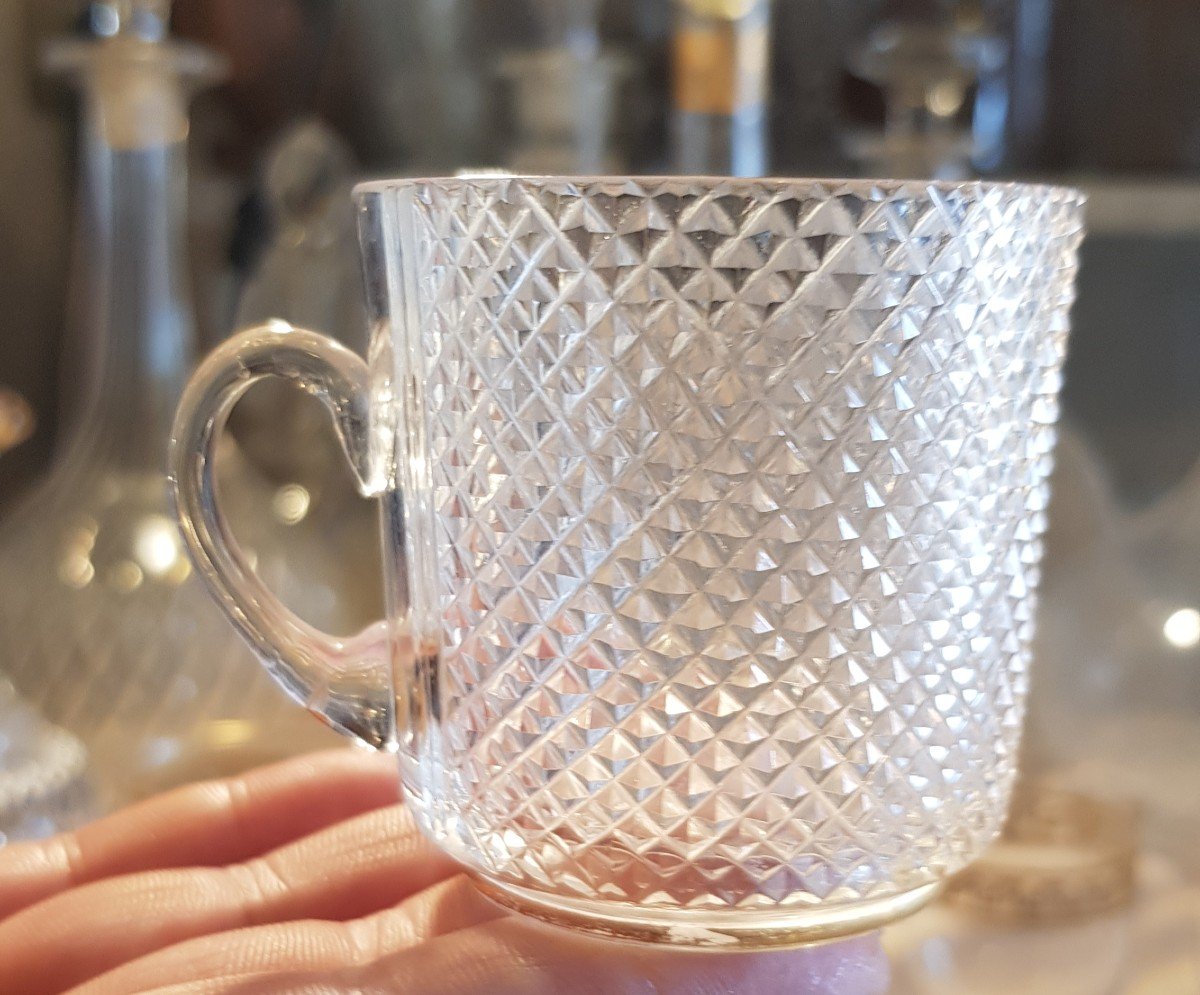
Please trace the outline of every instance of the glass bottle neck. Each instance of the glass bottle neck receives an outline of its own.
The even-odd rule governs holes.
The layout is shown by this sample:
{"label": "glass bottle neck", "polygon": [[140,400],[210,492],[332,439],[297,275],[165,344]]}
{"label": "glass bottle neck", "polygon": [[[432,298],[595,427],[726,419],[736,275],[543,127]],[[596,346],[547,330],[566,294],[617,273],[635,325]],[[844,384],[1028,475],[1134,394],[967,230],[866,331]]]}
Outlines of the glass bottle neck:
{"label": "glass bottle neck", "polygon": [[96,295],[91,302],[96,321],[90,331],[97,339],[80,350],[95,361],[89,398],[81,412],[84,429],[102,431],[119,459],[163,463],[175,406],[191,366],[194,348],[192,322],[184,275],[185,243],[186,154],[183,143],[117,151],[89,137],[93,145],[89,183],[105,190],[90,209],[85,238],[93,241],[93,256],[100,271]]}
{"label": "glass bottle neck", "polygon": [[66,401],[66,448],[82,445],[95,456],[125,468],[162,471],[175,407],[194,360],[194,334],[186,264],[186,97],[168,46],[118,39],[93,44],[78,69],[83,92],[82,156],[71,307],[72,320],[63,363],[63,394]]}

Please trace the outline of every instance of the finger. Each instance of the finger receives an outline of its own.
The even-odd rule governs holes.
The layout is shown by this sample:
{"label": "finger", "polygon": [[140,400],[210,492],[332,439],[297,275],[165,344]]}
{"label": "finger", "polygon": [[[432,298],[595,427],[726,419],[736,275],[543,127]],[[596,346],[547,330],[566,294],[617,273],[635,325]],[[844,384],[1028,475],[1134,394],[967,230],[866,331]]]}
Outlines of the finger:
{"label": "finger", "polygon": [[389,906],[459,871],[456,865],[425,841],[405,807],[394,806],[342,823],[246,863],[223,868],[170,869],[111,878],[61,894],[28,908],[0,925],[0,977],[7,978],[5,992],[14,995],[64,989],[138,957],[191,938],[258,925],[304,919],[349,920]]}
{"label": "finger", "polygon": [[545,927],[504,913],[481,898],[462,876],[416,896],[400,908],[350,923],[293,923],[209,937],[166,950],[119,969],[79,989],[73,995],[115,995],[137,990],[194,995],[277,995],[281,993],[370,991],[416,993],[423,995],[599,995],[711,995],[733,992],[761,995],[880,995],[888,989],[889,971],[877,936],[862,937],[835,944],[790,951],[740,954],[707,954],[608,942]]}
{"label": "finger", "polygon": [[33,903],[74,886],[112,876],[153,869],[184,866],[213,866],[247,859],[350,816],[398,801],[398,779],[392,759],[345,748],[293,759],[236,777],[190,785],[136,805],[70,833],[39,842],[17,844],[0,849],[0,920]]}
{"label": "finger", "polygon": [[432,937],[455,932],[508,915],[502,909],[483,898],[464,875],[458,875],[415,894],[393,908],[363,919],[346,922],[294,921],[208,936],[173,946],[127,964],[72,990],[75,995],[116,995],[181,986],[180,990],[197,993],[237,990],[243,985],[275,984],[271,991],[293,991],[291,985],[275,979],[331,976],[371,964],[384,950],[391,955],[400,950],[418,949]]}

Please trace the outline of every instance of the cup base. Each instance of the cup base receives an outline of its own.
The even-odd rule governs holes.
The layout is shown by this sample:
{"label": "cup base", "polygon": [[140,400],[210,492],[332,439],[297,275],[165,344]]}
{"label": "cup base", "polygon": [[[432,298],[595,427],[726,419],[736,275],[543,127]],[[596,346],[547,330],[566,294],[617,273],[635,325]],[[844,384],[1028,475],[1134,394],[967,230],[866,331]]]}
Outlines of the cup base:
{"label": "cup base", "polygon": [[940,881],[895,895],[851,904],[781,912],[722,912],[668,911],[632,908],[614,912],[612,905],[584,900],[552,897],[531,890],[499,883],[476,873],[472,875],[477,888],[491,900],[508,909],[551,924],[612,939],[709,951],[746,951],[795,947],[826,942],[870,931],[915,912],[935,898],[943,887]]}

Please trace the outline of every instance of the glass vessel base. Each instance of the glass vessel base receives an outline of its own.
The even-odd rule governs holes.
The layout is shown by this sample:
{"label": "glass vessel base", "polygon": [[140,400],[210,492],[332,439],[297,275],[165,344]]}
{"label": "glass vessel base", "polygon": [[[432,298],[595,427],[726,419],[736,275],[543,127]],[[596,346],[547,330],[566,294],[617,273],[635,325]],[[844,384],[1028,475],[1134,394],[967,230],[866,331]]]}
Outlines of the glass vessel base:
{"label": "glass vessel base", "polygon": [[721,913],[632,909],[614,913],[612,906],[578,899],[553,898],[534,891],[495,882],[473,873],[474,884],[486,897],[506,908],[551,924],[618,940],[712,951],[745,951],[793,947],[816,944],[871,931],[917,911],[937,896],[943,885],[937,882],[895,895],[849,904],[792,911],[752,913],[732,911]]}

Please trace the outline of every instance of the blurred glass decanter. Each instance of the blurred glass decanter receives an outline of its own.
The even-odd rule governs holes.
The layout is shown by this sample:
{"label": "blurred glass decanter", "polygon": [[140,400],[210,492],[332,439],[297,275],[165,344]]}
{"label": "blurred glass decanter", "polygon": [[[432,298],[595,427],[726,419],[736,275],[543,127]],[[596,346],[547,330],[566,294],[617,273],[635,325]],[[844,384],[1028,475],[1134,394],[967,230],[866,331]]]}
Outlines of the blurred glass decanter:
{"label": "blurred glass decanter", "polygon": [[506,52],[498,63],[499,73],[510,89],[514,133],[507,160],[515,173],[553,173],[589,175],[622,172],[621,156],[614,143],[621,86],[632,70],[627,55],[602,45],[598,0],[540,0],[531,7],[535,15],[534,46]]}
{"label": "blurred glass decanter", "polygon": [[82,824],[94,814],[94,801],[85,748],[75,736],[45,721],[17,694],[9,681],[0,672],[0,847],[13,842],[47,837]]}
{"label": "blurred glass decanter", "polygon": [[882,6],[881,19],[850,52],[847,66],[853,74],[881,88],[886,106],[883,133],[857,132],[847,135],[847,150],[870,173],[909,177],[929,176],[950,181],[970,176],[974,165],[993,167],[1001,153],[1006,97],[1001,76],[1008,56],[1006,43],[988,27],[981,3],[950,4],[942,0],[888,0]]}
{"label": "blurred glass decanter", "polygon": [[746,176],[763,176],[769,171],[767,117],[769,91],[772,0],[675,0],[673,39],[672,136],[675,168],[679,173]]}
{"label": "blurred glass decanter", "polygon": [[[102,807],[115,806],[172,784],[238,769],[325,742],[326,731],[303,715],[297,720],[192,575],[168,505],[164,460],[176,401],[192,364],[192,317],[185,283],[187,97],[218,74],[219,65],[205,51],[167,41],[168,5],[164,0],[111,0],[91,5],[95,40],[59,42],[48,54],[50,68],[71,77],[82,92],[81,173],[70,318],[62,385],[70,416],[51,475],[4,524],[0,538],[0,664],[26,699],[49,719],[82,738],[91,754]],[[295,595],[297,586],[268,553],[285,547],[279,521],[268,515],[271,495],[230,449],[223,454],[228,501],[262,511],[240,515],[241,534],[282,596]]]}
{"label": "blurred glass decanter", "polygon": [[1200,753],[1200,516],[1200,466],[1154,503],[1136,511],[1122,506],[1112,491],[1109,473],[1080,434],[1065,429],[1057,447],[1037,630],[1031,699],[1023,760],[1024,768],[1057,785],[1110,800],[1132,799],[1144,806],[1143,837],[1148,847],[1170,858],[1191,877],[1200,879],[1200,795],[1195,762]]}
{"label": "blurred glass decanter", "polygon": [[[80,824],[92,815],[92,793],[88,776],[86,751],[77,738],[43,720],[16,692],[0,668],[0,847],[12,842],[45,837]],[[32,431],[32,412],[21,397],[0,386],[0,454],[25,440]]]}
{"label": "blurred glass decanter", "polygon": [[[298,388],[282,383],[256,384],[239,404],[231,423],[242,455],[271,483],[270,512],[288,531],[289,561],[297,574],[311,581],[297,596],[307,604],[306,617],[324,614],[343,632],[357,632],[383,615],[377,509],[361,498],[323,404]],[[236,328],[279,319],[299,327],[326,330],[354,351],[365,354],[367,322],[358,257],[355,209],[351,196],[357,165],[345,142],[327,126],[314,118],[292,126],[279,137],[267,156],[261,185],[273,237],[240,295],[235,318]],[[251,529],[253,518],[243,524],[235,518],[234,528]],[[246,515],[261,514],[261,509],[245,507]]]}

